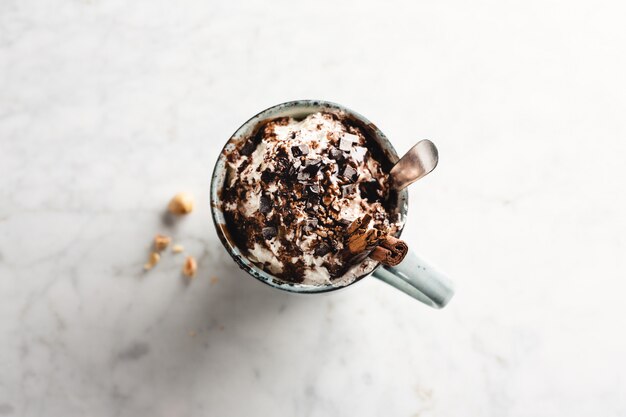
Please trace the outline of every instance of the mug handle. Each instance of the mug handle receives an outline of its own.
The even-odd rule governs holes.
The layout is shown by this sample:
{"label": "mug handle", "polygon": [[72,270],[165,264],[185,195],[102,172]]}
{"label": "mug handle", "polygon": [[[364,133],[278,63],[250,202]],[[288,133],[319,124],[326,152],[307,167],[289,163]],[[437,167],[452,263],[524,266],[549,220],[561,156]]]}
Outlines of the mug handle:
{"label": "mug handle", "polygon": [[454,294],[454,285],[446,276],[439,272],[411,251],[409,251],[405,258],[399,265],[392,267],[382,265],[374,271],[373,276],[402,291],[416,299],[434,308],[443,308],[450,300]]}

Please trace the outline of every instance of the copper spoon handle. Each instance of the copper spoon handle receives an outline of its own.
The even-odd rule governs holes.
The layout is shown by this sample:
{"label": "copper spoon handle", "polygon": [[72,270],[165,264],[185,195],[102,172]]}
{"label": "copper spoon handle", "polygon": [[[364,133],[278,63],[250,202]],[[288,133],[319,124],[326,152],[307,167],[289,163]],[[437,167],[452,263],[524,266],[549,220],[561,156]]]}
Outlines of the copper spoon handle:
{"label": "copper spoon handle", "polygon": [[435,145],[429,140],[425,139],[420,141],[409,150],[395,165],[390,172],[392,180],[392,187],[397,190],[401,190],[431,172],[437,166],[438,160],[438,151]]}

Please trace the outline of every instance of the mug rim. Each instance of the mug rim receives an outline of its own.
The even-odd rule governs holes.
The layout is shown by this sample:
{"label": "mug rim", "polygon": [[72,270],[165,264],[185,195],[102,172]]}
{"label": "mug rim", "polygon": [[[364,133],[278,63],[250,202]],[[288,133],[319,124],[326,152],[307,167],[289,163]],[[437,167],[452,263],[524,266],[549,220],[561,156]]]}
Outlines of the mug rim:
{"label": "mug rim", "polygon": [[[296,111],[300,109],[316,109],[310,113],[327,109],[343,112],[357,119],[372,129],[380,146],[391,163],[396,163],[399,159],[397,152],[389,140],[379,128],[362,115],[340,104],[323,100],[305,99],[285,102],[266,108],[250,118],[239,127],[230,137],[220,152],[212,172],[210,190],[210,204],[213,222],[220,241],[226,250],[239,267],[258,280],[272,287],[292,293],[309,294],[324,293],[338,290],[349,287],[375,272],[382,264],[376,264],[370,271],[358,277],[346,285],[336,286],[331,284],[318,286],[286,282],[260,268],[247,258],[235,244],[226,236],[229,234],[221,207],[221,199],[220,194],[225,178],[226,154],[234,149],[237,143],[244,138],[263,120],[281,116],[277,114],[291,110]],[[401,216],[405,217],[408,210],[408,193],[406,189],[398,192],[397,209]],[[397,237],[401,234],[405,223],[403,221],[397,232]]]}

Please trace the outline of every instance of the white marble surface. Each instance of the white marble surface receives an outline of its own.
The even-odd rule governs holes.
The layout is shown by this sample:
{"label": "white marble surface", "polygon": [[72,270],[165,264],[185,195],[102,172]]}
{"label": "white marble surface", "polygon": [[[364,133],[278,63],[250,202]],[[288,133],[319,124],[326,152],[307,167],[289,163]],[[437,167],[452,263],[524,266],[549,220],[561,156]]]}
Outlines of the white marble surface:
{"label": "white marble surface", "polygon": [[[626,416],[626,338],[624,334],[626,275],[626,108],[624,4],[616,1],[516,1],[295,2],[64,0],[2,0],[0,8],[0,416],[490,416]],[[431,137],[440,147],[441,163],[434,174],[411,188],[412,206],[406,236],[416,250],[447,271],[458,283],[458,294],[446,310],[434,311],[373,278],[330,296],[297,297],[278,292],[245,276],[232,263],[216,240],[208,209],[208,178],[220,146],[241,123],[260,109],[295,98],[322,98],[343,103],[375,121],[403,153],[418,138]],[[169,256],[149,275],[140,271],[155,232],[171,233],[199,258],[200,276],[187,286],[179,275],[180,258]],[[201,203],[199,209],[173,229],[162,226],[160,214],[170,195],[190,189]]]}

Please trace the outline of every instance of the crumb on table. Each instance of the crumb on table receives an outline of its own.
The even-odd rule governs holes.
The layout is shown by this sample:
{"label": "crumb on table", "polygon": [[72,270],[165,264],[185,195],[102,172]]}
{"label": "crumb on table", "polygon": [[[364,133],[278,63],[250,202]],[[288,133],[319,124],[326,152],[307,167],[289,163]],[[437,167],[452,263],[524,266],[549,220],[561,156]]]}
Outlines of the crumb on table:
{"label": "crumb on table", "polygon": [[148,261],[145,265],[144,263],[144,268],[145,270],[149,270],[153,268],[160,260],[160,255],[156,252],[152,252]]}

